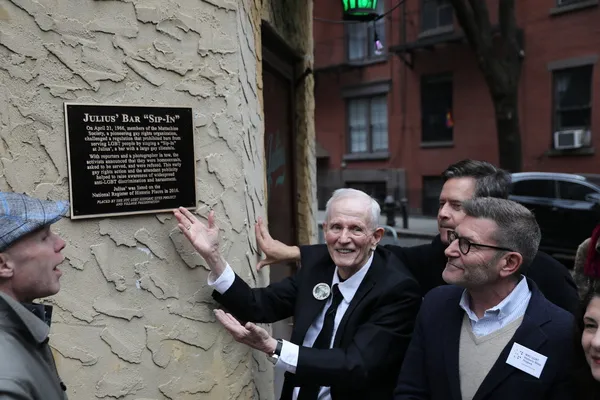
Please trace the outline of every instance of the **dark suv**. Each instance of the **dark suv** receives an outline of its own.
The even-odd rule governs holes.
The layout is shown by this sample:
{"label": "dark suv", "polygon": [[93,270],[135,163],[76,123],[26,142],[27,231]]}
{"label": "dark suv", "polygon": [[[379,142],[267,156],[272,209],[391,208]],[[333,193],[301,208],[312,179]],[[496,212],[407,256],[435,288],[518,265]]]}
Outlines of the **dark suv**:
{"label": "dark suv", "polygon": [[593,229],[600,221],[600,175],[581,175],[558,173],[532,172],[512,173],[512,187],[510,199],[519,202],[534,212],[542,233],[542,241],[540,245],[540,249],[551,254],[561,254],[573,257],[579,244],[591,235]]}

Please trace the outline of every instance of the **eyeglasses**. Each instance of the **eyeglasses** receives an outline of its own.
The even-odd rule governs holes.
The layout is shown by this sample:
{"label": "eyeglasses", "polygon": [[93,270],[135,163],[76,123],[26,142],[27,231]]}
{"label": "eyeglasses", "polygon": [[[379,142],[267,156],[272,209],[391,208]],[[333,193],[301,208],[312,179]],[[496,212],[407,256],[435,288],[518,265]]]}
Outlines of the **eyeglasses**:
{"label": "eyeglasses", "polygon": [[507,248],[477,243],[472,242],[468,239],[460,236],[454,231],[449,231],[447,236],[449,244],[455,242],[453,241],[458,240],[459,249],[462,254],[465,255],[470,251],[471,246],[473,246],[485,248],[489,248],[497,250],[505,251],[514,252],[514,250]]}

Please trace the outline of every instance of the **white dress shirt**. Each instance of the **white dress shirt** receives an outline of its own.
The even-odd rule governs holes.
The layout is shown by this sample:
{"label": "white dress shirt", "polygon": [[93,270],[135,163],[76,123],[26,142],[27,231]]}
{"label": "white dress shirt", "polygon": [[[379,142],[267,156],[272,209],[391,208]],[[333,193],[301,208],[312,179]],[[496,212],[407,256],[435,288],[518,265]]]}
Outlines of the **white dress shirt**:
{"label": "white dress shirt", "polygon": [[[363,267],[352,276],[343,282],[340,282],[337,266],[335,269],[331,285],[337,284],[343,297],[343,299],[338,306],[334,322],[334,327],[330,347],[334,342],[337,329],[350,303],[372,264],[373,254],[371,256]],[[280,357],[275,365],[276,368],[281,368],[288,372],[295,373],[298,360],[300,347],[284,339]],[[332,296],[329,296],[322,310],[308,329],[303,342],[303,347],[312,347],[318,336],[322,328],[326,312],[332,302]],[[228,263],[225,271],[215,280],[212,271],[208,277],[208,285],[221,294],[225,293],[233,283],[235,279],[235,275]],[[330,387],[321,387],[318,396],[318,400],[331,400],[330,391]],[[297,399],[300,388],[296,387],[293,393],[293,400]]]}
{"label": "white dress shirt", "polygon": [[528,286],[526,277],[521,276],[521,280],[509,295],[501,302],[496,306],[485,311],[484,316],[480,319],[471,309],[469,303],[469,296],[467,290],[463,291],[459,305],[466,313],[471,323],[473,334],[478,337],[490,334],[504,327],[524,315],[531,298],[531,291]]}

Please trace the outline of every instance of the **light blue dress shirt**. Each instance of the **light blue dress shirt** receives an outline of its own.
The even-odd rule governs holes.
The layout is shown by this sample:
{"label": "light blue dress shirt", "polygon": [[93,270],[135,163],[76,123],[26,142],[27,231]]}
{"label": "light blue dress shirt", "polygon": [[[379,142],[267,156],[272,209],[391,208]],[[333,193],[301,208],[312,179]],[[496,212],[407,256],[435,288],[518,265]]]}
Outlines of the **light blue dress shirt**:
{"label": "light blue dress shirt", "polygon": [[477,337],[488,335],[504,327],[524,315],[531,298],[531,291],[528,286],[526,277],[521,276],[521,280],[509,295],[500,303],[496,306],[485,311],[484,316],[480,318],[472,311],[469,304],[470,297],[466,289],[463,293],[459,305],[465,312],[470,320],[473,333]]}

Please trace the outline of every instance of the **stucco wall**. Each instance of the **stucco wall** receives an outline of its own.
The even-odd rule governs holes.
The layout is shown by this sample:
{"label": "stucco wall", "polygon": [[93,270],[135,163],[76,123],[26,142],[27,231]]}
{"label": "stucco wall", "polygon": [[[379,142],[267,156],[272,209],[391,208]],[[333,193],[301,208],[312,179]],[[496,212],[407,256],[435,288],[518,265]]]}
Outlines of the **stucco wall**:
{"label": "stucco wall", "polygon": [[[52,199],[68,199],[68,179],[62,101],[94,103],[172,105],[191,106],[194,110],[198,211],[201,216],[214,208],[222,234],[222,251],[232,266],[251,286],[267,284],[267,272],[255,272],[256,250],[252,221],[264,213],[264,163],[260,68],[260,21],[266,2],[211,0],[129,0],[117,1],[71,0],[6,0],[0,3],[0,189]],[[134,399],[272,399],[272,367],[265,356],[236,343],[215,322],[204,262],[189,246],[169,214],[59,222],[55,228],[67,242],[61,292],[49,301],[56,305],[50,340],[71,399],[115,398]],[[299,93],[302,108],[308,109],[299,120],[302,146],[315,140],[312,125],[312,77],[307,78]],[[314,196],[314,167],[304,167],[306,191],[302,214],[309,215]],[[312,54],[312,29],[304,27],[297,35],[310,34],[303,45],[307,54]],[[312,154],[315,144],[302,151]],[[310,23],[310,18],[304,15],[303,24]]]}

